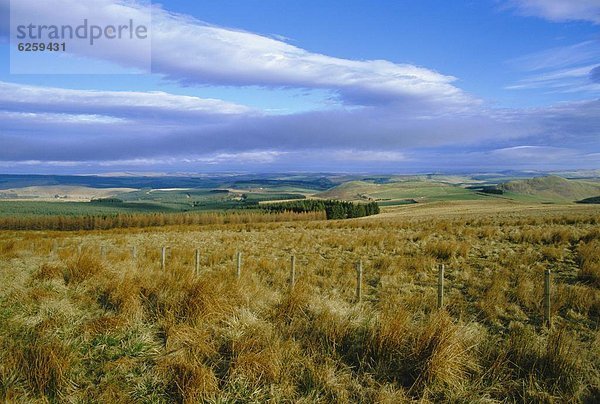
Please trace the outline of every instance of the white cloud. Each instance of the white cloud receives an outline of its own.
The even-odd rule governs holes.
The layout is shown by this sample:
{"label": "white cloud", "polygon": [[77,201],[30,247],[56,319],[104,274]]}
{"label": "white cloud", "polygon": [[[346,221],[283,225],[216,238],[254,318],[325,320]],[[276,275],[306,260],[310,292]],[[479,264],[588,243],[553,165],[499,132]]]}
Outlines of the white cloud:
{"label": "white cloud", "polygon": [[219,153],[207,156],[193,157],[188,157],[181,159],[181,161],[188,164],[192,163],[202,163],[214,165],[223,164],[234,164],[239,162],[243,162],[247,164],[266,164],[275,162],[286,154],[285,152],[273,151],[266,150],[264,151],[252,151],[236,153]]}
{"label": "white cloud", "polygon": [[177,95],[161,92],[104,91],[84,90],[76,90],[25,85],[4,82],[0,82],[0,106],[7,107],[11,105],[14,107],[52,109],[53,104],[62,110],[83,111],[93,114],[103,110],[119,114],[136,111],[146,114],[153,111],[166,111],[191,115],[214,114],[241,114],[253,111],[248,107],[215,99],[203,99],[196,97]]}
{"label": "white cloud", "polygon": [[547,146],[539,146],[521,145],[493,150],[489,154],[492,156],[499,157],[505,161],[515,162],[521,162],[546,161],[550,160],[554,161],[559,160],[563,160],[566,158],[572,158],[580,154],[577,150],[566,148]]}
{"label": "white cloud", "polygon": [[35,121],[38,125],[51,124],[81,124],[96,125],[122,123],[126,122],[126,120],[119,118],[94,114],[77,114],[55,113],[16,112],[6,111],[0,111],[0,119],[6,124],[11,121],[21,122],[24,121]]}
{"label": "white cloud", "polygon": [[596,40],[589,40],[570,45],[551,48],[516,58],[508,62],[510,65],[525,71],[552,70],[556,70],[576,65],[588,64],[592,62],[600,60],[600,41]]}
{"label": "white cloud", "polygon": [[[478,102],[451,83],[457,79],[425,68],[407,64],[398,64],[383,60],[350,60],[311,52],[270,36],[209,25],[185,15],[171,13],[157,6],[152,7],[152,68],[153,72],[182,83],[189,84],[310,88],[332,90],[343,102],[360,105],[372,105],[398,103],[408,107],[419,108],[433,105],[437,108],[455,109]],[[41,18],[54,24],[78,19],[68,14],[88,16],[95,24],[103,25],[122,20],[124,14],[141,18],[149,9],[136,1],[98,0],[57,0],[47,3],[36,0],[20,0],[12,4],[24,15],[31,14],[34,21]],[[75,52],[83,52],[88,56],[106,59],[124,66],[143,69],[147,66],[144,57],[130,42],[120,41],[108,46],[100,46],[89,49],[75,48]]]}
{"label": "white cloud", "polygon": [[255,85],[275,87],[283,86],[330,89],[338,92],[346,102],[361,104],[373,104],[403,101],[445,103],[452,105],[470,103],[472,99],[450,83],[455,81],[454,77],[443,75],[428,69],[407,64],[397,64],[383,60],[353,60],[337,58],[308,51],[279,40],[253,33],[208,25],[185,16],[173,14],[157,8],[153,14],[153,70],[183,82],[235,85]]}
{"label": "white cloud", "polygon": [[600,1],[596,0],[510,0],[509,4],[518,9],[523,15],[535,16],[547,19],[551,21],[562,21],[583,20],[592,22],[598,24],[600,23]]}
{"label": "white cloud", "polygon": [[96,161],[95,164],[106,167],[119,166],[130,166],[128,167],[139,166],[144,167],[162,165],[172,165],[170,166],[202,164],[211,165],[219,165],[223,164],[228,165],[243,162],[246,164],[266,164],[274,162],[287,153],[272,151],[247,151],[249,152],[231,153],[216,153],[204,155],[189,155],[174,157],[167,157],[145,158],[116,160]]}
{"label": "white cloud", "polygon": [[347,161],[370,162],[400,162],[409,160],[405,153],[397,151],[381,151],[359,150],[342,150],[332,153],[332,158],[336,160]]}
{"label": "white cloud", "polygon": [[526,77],[506,87],[515,90],[545,88],[552,92],[577,92],[600,93],[600,79],[596,78],[595,73],[600,67],[600,41],[595,40],[578,43],[573,45],[548,49],[514,59],[508,62],[510,67],[529,73]]}
{"label": "white cloud", "polygon": [[588,66],[578,67],[547,72],[537,75],[530,76],[523,79],[512,85],[505,87],[508,89],[528,89],[545,88],[557,91],[569,92],[575,88],[580,91],[588,91],[595,92],[600,91],[600,85],[591,79],[592,72],[596,67],[596,65],[590,65]]}

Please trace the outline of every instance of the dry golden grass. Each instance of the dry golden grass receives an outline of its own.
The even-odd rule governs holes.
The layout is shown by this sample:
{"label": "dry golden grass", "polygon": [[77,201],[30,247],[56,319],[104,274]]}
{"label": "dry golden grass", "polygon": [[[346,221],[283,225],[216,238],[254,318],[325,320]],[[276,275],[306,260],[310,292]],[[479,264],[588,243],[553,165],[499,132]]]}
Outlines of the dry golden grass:
{"label": "dry golden grass", "polygon": [[581,243],[577,249],[577,260],[580,268],[579,277],[584,280],[588,281],[597,286],[600,286],[600,238],[598,239],[592,240],[586,243]]}
{"label": "dry golden grass", "polygon": [[[408,212],[422,212],[411,218],[398,211],[367,219],[323,222],[244,223],[85,232],[0,232],[0,401],[17,402],[335,402],[580,402],[600,400],[600,354],[599,213],[598,208],[564,207],[500,206],[461,204],[408,208]],[[546,329],[543,320],[543,269],[553,272],[552,301],[553,329]],[[436,263],[446,264],[446,309],[436,309]],[[362,304],[355,304],[356,274],[353,264],[361,258],[364,269]],[[289,256],[296,255],[296,286],[289,288]],[[244,254],[241,278],[235,278],[235,252]],[[160,247],[167,246],[166,271],[160,268]],[[195,248],[200,248],[200,272],[195,274]],[[136,245],[137,257],[132,258],[131,247]]]}

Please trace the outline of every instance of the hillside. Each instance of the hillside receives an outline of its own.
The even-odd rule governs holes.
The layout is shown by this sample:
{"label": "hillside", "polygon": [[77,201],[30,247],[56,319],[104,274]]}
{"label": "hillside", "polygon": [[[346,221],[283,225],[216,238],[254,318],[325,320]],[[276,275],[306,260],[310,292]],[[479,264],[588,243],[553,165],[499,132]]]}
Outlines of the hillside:
{"label": "hillside", "polygon": [[348,181],[316,195],[321,198],[328,199],[345,199],[343,200],[361,199],[360,195],[376,192],[379,189],[383,188],[383,184],[372,183],[364,181]]}
{"label": "hillside", "polygon": [[461,186],[439,181],[426,179],[413,178],[408,180],[400,181],[395,181],[383,184],[363,181],[349,181],[323,192],[316,194],[316,197],[328,199],[357,200],[394,201],[398,202],[404,200],[409,199],[421,202],[437,200],[457,200],[482,199],[487,197],[478,194]]}
{"label": "hillside", "polygon": [[498,186],[505,191],[523,195],[532,196],[543,201],[562,202],[570,202],[600,195],[600,183],[592,181],[576,180],[570,180],[557,176],[548,176],[529,179],[510,181]]}
{"label": "hillside", "polygon": [[121,193],[137,191],[133,188],[95,188],[84,186],[60,185],[50,185],[46,186],[34,186],[19,188],[0,190],[0,199],[21,200],[34,200],[41,201],[45,200],[54,201],[89,201],[96,198],[106,198],[115,196]]}

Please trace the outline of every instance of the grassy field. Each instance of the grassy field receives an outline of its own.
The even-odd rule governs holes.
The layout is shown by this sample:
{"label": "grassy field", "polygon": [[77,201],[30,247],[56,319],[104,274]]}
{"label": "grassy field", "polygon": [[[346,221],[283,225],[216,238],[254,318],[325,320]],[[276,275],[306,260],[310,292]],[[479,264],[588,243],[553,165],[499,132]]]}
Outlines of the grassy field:
{"label": "grassy field", "polygon": [[[457,178],[443,178],[434,180],[414,178],[403,180],[398,180],[382,183],[359,181],[349,181],[324,192],[318,193],[315,197],[349,200],[374,200],[383,206],[403,205],[409,203],[423,203],[439,201],[481,201],[489,199],[515,199],[523,197],[527,200],[527,196],[514,193],[510,195],[496,195],[486,194],[467,188],[470,183],[459,183]],[[531,201],[538,202],[538,199],[531,197]]]}
{"label": "grassy field", "polygon": [[[353,220],[170,227],[86,232],[8,231],[0,232],[0,400],[11,402],[388,402],[487,402],[516,401],[539,402],[597,402],[600,397],[600,230],[600,209],[593,205],[530,205],[487,199],[483,201],[449,201],[393,207],[378,216]],[[552,269],[552,329],[543,326],[543,270]],[[436,308],[436,263],[446,263],[446,305],[441,311]],[[355,302],[356,277],[354,267],[359,259],[364,263],[363,302]],[[288,277],[291,254],[296,257],[296,286],[291,290]],[[235,278],[235,252],[242,251],[242,277]],[[167,245],[166,270],[161,270],[160,249]],[[200,271],[195,273],[195,248],[200,250]]]}
{"label": "grassy field", "polygon": [[[498,199],[505,199],[528,203],[571,203],[581,199],[600,195],[600,183],[597,179],[577,180],[570,180],[555,176],[550,176],[515,180],[504,182],[495,182],[493,178],[485,180],[467,176],[463,177],[439,176],[416,176],[407,178],[393,177],[383,181],[376,179],[365,181],[348,181],[326,191],[317,194],[316,197],[350,200],[376,200],[386,206],[400,205],[405,204],[407,199],[412,201],[421,202]],[[480,192],[476,187],[488,186],[497,187],[503,194],[493,194]]]}
{"label": "grassy field", "polygon": [[371,198],[378,200],[399,200],[410,198],[419,201],[444,200],[453,200],[468,199],[475,200],[484,199],[485,197],[475,192],[456,185],[439,182],[435,182],[423,180],[408,180],[406,181],[396,181],[382,184],[360,181],[353,181],[347,182],[327,191],[317,194],[318,197],[351,200],[355,200]]}

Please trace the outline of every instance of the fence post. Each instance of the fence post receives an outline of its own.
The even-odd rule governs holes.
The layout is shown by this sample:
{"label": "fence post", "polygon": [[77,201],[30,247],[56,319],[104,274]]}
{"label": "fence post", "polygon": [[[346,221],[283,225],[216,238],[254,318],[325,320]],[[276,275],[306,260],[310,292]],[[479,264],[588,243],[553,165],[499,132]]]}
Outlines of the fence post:
{"label": "fence post", "polygon": [[236,277],[239,279],[241,276],[242,255],[242,253],[241,252],[237,252],[237,262]]}
{"label": "fence post", "polygon": [[359,260],[356,265],[357,275],[356,297],[357,304],[358,302],[359,304],[362,300],[362,283],[363,273],[362,260]]}
{"label": "fence post", "polygon": [[106,248],[103,244],[100,249],[101,260],[102,259],[103,261],[106,257]]}
{"label": "fence post", "polygon": [[137,257],[137,250],[136,246],[132,246],[131,251],[131,255],[133,260],[135,260]]}
{"label": "fence post", "polygon": [[545,322],[547,327],[552,327],[551,314],[551,273],[550,269],[545,269],[544,286],[544,312]]}
{"label": "fence post", "polygon": [[290,269],[290,289],[293,289],[295,284],[295,256],[293,255],[291,256]]}
{"label": "fence post", "polygon": [[77,249],[78,255],[81,255],[82,253],[82,248],[81,244],[78,244]]}
{"label": "fence post", "polygon": [[438,309],[442,308],[444,304],[444,272],[445,268],[444,264],[439,264],[438,269],[438,300],[437,305],[438,303]]}
{"label": "fence post", "polygon": [[164,245],[161,249],[161,270],[163,270],[164,271],[166,267],[166,248]]}
{"label": "fence post", "polygon": [[200,266],[200,252],[199,248],[196,248],[195,251],[195,274],[197,275],[199,274]]}

